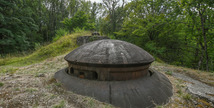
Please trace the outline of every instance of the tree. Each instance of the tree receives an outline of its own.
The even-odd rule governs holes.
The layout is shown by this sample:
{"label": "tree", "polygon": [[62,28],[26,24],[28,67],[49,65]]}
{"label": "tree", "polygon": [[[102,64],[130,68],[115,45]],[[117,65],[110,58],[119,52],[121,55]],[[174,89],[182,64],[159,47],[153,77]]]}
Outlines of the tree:
{"label": "tree", "polygon": [[32,11],[30,7],[26,5],[26,4],[24,1],[20,0],[1,0],[0,3],[0,49],[1,53],[7,53],[15,51],[22,51],[27,49],[29,45],[26,34],[27,34],[33,31],[37,31],[38,30],[38,26],[36,25],[34,20],[32,18]]}
{"label": "tree", "polygon": [[[202,65],[205,56],[206,64],[206,70],[209,71],[209,60],[208,48],[209,50],[208,45],[210,42],[211,41],[207,39],[212,39],[207,36],[211,36],[209,32],[213,32],[213,28],[214,24],[212,23],[213,15],[214,1],[206,0],[200,0],[196,1],[188,0],[182,0],[181,3],[181,7],[183,7],[185,11],[185,15],[190,19],[188,22],[189,25],[193,25],[192,26],[194,30],[192,32],[198,31],[197,32],[197,34],[195,36],[196,40],[197,39],[196,43],[197,42],[196,47],[197,47],[195,56],[197,56],[194,58],[199,58],[198,65],[198,69],[200,69]],[[199,48],[199,44],[200,46],[200,51],[201,53],[198,52]],[[200,53],[200,58],[199,56]]]}
{"label": "tree", "polygon": [[164,26],[168,26],[167,25],[172,17],[167,15],[169,14],[165,12],[170,11],[169,8],[164,0],[160,1],[152,0],[140,0],[142,1],[137,0],[139,1],[134,1],[125,6],[126,10],[129,15],[127,15],[124,21],[122,30],[116,34],[120,35],[131,35],[144,37],[145,40],[143,41],[151,41],[158,40],[158,36],[161,32]]}
{"label": "tree", "polygon": [[121,27],[124,17],[123,17],[125,13],[124,14],[123,8],[125,4],[125,2],[126,1],[122,0],[122,5],[119,4],[120,0],[103,0],[103,4],[105,8],[105,10],[103,14],[105,17],[102,21],[101,29],[103,33],[110,34],[112,34],[120,29],[121,29]]}
{"label": "tree", "polygon": [[64,24],[66,28],[70,31],[72,31],[76,28],[85,29],[91,30],[95,28],[94,25],[94,23],[90,23],[89,20],[89,16],[87,14],[86,15],[84,11],[78,11],[73,17],[69,19],[70,18],[65,18],[62,23]]}

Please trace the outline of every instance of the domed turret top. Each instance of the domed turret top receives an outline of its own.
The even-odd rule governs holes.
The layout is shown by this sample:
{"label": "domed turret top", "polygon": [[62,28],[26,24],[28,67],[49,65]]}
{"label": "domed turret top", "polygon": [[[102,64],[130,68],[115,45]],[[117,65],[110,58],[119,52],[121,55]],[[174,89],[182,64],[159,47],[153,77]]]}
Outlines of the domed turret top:
{"label": "domed turret top", "polygon": [[141,48],[135,45],[124,41],[108,39],[103,39],[105,40],[100,40],[91,42],[83,45],[74,50],[67,55],[65,56],[65,60],[71,63],[79,64],[83,64],[100,65],[120,65],[124,66],[133,65],[139,65],[148,64],[154,61],[154,58],[147,52]]}

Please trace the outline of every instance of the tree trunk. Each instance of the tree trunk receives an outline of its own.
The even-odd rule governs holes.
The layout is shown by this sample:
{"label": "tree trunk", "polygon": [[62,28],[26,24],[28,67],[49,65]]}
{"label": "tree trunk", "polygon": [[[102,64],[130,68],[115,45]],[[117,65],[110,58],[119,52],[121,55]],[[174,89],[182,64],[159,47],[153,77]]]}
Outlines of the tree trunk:
{"label": "tree trunk", "polygon": [[199,13],[201,21],[201,26],[202,32],[204,43],[204,49],[206,60],[206,71],[209,71],[209,58],[207,50],[207,39],[206,35],[205,26],[204,24],[206,19],[204,18],[205,16],[203,14],[205,10],[206,9],[202,9],[202,12],[199,11]]}
{"label": "tree trunk", "polygon": [[[202,41],[201,43],[202,37],[203,36],[199,35],[201,37],[198,38],[198,42],[201,47],[201,53],[200,58],[198,64],[198,70],[200,70],[201,66],[202,62],[203,64],[204,54],[204,47]],[[203,70],[203,66],[202,64],[202,68]]]}
{"label": "tree trunk", "polygon": [[[195,59],[194,57],[195,61],[194,59],[195,63],[198,59],[199,53],[199,46],[198,41],[196,47],[195,52]],[[195,68],[197,67],[195,66],[194,66]],[[198,40],[198,38],[196,39]]]}

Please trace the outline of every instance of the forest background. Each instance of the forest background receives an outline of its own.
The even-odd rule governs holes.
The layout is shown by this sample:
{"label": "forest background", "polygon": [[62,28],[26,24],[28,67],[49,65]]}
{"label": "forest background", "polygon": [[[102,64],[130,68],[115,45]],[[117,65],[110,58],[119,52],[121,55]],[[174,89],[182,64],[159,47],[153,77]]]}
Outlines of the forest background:
{"label": "forest background", "polygon": [[7,57],[8,54],[23,54],[31,52],[41,46],[57,40],[62,36],[69,34],[76,31],[82,31],[87,30],[100,32],[102,35],[106,35],[113,39],[125,40],[141,47],[159,59],[167,63],[213,72],[214,70],[214,0],[133,0],[129,1],[123,0],[103,0],[103,2],[99,3],[83,0],[0,0],[0,57],[2,58]]}

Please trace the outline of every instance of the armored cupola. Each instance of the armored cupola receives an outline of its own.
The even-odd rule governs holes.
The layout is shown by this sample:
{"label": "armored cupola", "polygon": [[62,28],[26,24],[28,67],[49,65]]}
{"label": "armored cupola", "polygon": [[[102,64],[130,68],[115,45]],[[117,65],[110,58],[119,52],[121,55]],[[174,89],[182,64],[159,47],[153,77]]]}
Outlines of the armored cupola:
{"label": "armored cupola", "polygon": [[92,97],[100,101],[112,104],[119,107],[124,108],[149,108],[153,107],[167,103],[172,95],[172,86],[170,82],[167,77],[163,74],[154,70],[154,69],[149,68],[154,59],[150,54],[141,48],[137,46],[130,43],[124,41],[107,39],[103,39],[84,44],[71,52],[65,56],[65,59],[68,63],[68,67],[67,67],[56,72],[54,77],[68,90],[72,91],[75,93],[83,95]]}
{"label": "armored cupola", "polygon": [[147,75],[149,66],[154,60],[154,58],[147,52],[141,48],[133,44],[123,41],[118,40],[104,39],[105,40],[100,40],[91,42],[83,45],[69,53],[69,54],[65,56],[65,60],[68,61],[69,66],[68,71],[69,74],[72,74],[78,77],[89,79],[106,80],[110,81],[111,80],[128,80],[138,78]]}

